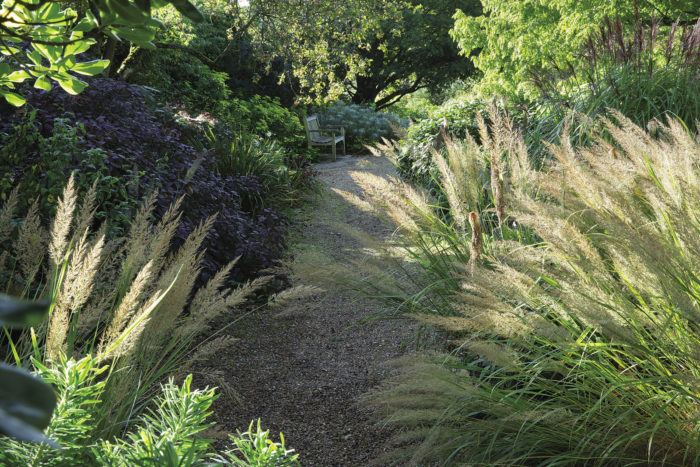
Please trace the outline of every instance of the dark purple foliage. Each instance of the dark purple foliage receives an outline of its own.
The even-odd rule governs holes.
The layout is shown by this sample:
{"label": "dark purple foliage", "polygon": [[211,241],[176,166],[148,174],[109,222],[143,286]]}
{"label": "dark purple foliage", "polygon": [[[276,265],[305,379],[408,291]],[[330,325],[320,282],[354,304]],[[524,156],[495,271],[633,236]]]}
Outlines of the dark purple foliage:
{"label": "dark purple foliage", "polygon": [[[71,96],[56,88],[49,93],[29,87],[25,92],[30,108],[38,109],[36,120],[42,135],[51,135],[55,118],[69,118],[72,123],[82,123],[86,131],[82,143],[86,149],[100,148],[106,151],[109,176],[124,177],[137,173],[140,177],[136,196],[140,199],[155,189],[159,189],[158,214],[162,214],[172,202],[184,194],[182,221],[174,243],[179,245],[202,220],[218,212],[218,216],[205,245],[207,249],[202,276],[204,281],[224,264],[240,256],[233,279],[242,280],[252,276],[261,268],[269,267],[278,253],[283,240],[283,221],[270,209],[254,213],[247,200],[263,195],[262,187],[255,177],[241,176],[224,178],[214,172],[213,163],[205,158],[189,182],[185,185],[185,176],[195,161],[203,155],[184,142],[177,124],[170,119],[158,117],[148,105],[141,89],[118,80],[91,80],[89,87],[81,95]],[[3,117],[0,121],[0,133],[7,132],[25,109],[16,111],[1,107]],[[30,152],[25,160],[29,163],[34,155]]]}

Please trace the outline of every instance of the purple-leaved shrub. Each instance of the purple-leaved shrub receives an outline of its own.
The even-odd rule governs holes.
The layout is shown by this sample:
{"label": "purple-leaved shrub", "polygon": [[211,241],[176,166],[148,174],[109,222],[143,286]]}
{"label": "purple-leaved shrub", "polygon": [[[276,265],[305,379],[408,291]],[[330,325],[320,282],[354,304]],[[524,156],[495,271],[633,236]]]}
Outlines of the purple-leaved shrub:
{"label": "purple-leaved shrub", "polygon": [[[186,142],[177,123],[150,107],[143,89],[117,80],[94,79],[82,94],[71,96],[57,89],[48,92],[31,88],[26,89],[28,107],[18,110],[5,106],[0,109],[3,117],[0,123],[0,143],[5,149],[0,154],[0,167],[8,176],[0,180],[0,194],[5,195],[16,185],[21,184],[24,202],[39,196],[44,218],[52,215],[54,198],[50,196],[52,187],[61,190],[70,172],[76,170],[87,176],[81,189],[86,190],[94,179],[121,181],[100,195],[102,206],[97,218],[106,220],[117,229],[125,229],[126,225],[120,225],[131,213],[118,212],[110,203],[118,196],[132,201],[124,209],[134,209],[143,198],[154,190],[159,192],[156,216],[164,213],[173,201],[184,195],[181,222],[174,238],[174,247],[181,243],[204,218],[219,213],[207,239],[201,280],[205,280],[224,264],[237,257],[241,257],[232,276],[237,281],[253,276],[256,271],[269,266],[281,250],[283,220],[270,208],[255,210],[253,200],[265,196],[262,186],[254,176],[219,176],[214,169],[214,162]],[[79,129],[69,133],[71,140],[60,149],[43,150],[39,142],[52,137],[57,119],[61,119],[62,125]],[[99,164],[85,164],[85,154],[92,150],[102,151]],[[37,110],[31,121],[25,116],[33,110]],[[34,189],[26,189],[36,179]],[[57,175],[64,179],[58,184]]]}

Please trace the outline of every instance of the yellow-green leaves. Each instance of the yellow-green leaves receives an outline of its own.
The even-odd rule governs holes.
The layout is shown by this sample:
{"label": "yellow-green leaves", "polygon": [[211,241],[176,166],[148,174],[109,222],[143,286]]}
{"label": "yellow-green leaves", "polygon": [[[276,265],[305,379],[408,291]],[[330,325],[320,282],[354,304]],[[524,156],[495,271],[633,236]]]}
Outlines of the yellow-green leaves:
{"label": "yellow-green leaves", "polygon": [[[73,8],[67,8],[65,3],[41,0],[4,0],[0,5],[0,66],[0,95],[13,105],[20,106],[24,104],[24,98],[12,90],[15,84],[33,79],[35,88],[50,90],[52,80],[56,82],[69,94],[78,94],[88,85],[73,75],[93,76],[103,72],[109,65],[108,60],[81,61],[80,55],[89,51],[97,42],[93,37],[104,35],[118,41],[127,40],[143,47],[154,47],[151,43],[160,24],[151,17],[152,0],[96,0],[97,13],[87,10],[81,19]],[[196,8],[186,0],[161,0],[156,4],[171,3],[185,16],[195,21],[201,20],[202,16]],[[25,49],[12,46],[13,43],[25,43],[30,46]]]}

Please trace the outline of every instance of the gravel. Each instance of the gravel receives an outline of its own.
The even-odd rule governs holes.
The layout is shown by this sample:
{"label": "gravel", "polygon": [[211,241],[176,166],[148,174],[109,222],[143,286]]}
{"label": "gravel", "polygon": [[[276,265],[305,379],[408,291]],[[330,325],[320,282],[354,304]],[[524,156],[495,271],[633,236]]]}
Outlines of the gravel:
{"label": "gravel", "polygon": [[[270,430],[276,440],[280,431],[284,433],[286,444],[300,454],[301,465],[320,466],[361,466],[373,464],[388,447],[389,432],[383,429],[372,412],[361,404],[361,397],[388,376],[387,362],[401,356],[412,329],[409,323],[402,321],[385,321],[364,325],[354,325],[380,306],[338,290],[327,290],[323,294],[296,300],[281,309],[263,309],[225,331],[239,339],[231,347],[220,352],[201,371],[217,375],[235,390],[237,397],[222,397],[214,404],[215,420],[221,429],[231,433],[246,430],[251,420],[261,418],[263,427]],[[324,187],[307,208],[299,212],[293,227],[289,270],[292,283],[299,283],[293,269],[308,257],[321,254],[339,264],[346,264],[367,254],[361,245],[336,227],[339,221],[379,238],[389,239],[393,229],[368,212],[346,201],[331,188],[347,191],[365,200],[367,196],[350,175],[354,172],[368,172],[380,176],[393,173],[393,167],[386,159],[371,157],[346,157],[334,162],[318,164],[319,178]]]}

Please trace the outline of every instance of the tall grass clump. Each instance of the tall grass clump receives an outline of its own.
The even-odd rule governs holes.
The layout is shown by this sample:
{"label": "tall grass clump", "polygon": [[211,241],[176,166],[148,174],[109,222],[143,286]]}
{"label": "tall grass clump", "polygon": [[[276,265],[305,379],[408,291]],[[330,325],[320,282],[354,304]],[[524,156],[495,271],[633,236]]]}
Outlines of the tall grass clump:
{"label": "tall grass clump", "polygon": [[[666,27],[653,17],[646,25],[638,16],[635,23],[628,27],[618,18],[607,18],[595,33],[590,35],[579,55],[587,65],[583,71],[561,70],[552,74],[533,68],[531,78],[543,97],[536,102],[525,105],[524,120],[528,127],[527,141],[535,159],[545,157],[546,148],[542,147],[541,140],[554,142],[558,140],[565,125],[572,124],[572,141],[586,144],[600,128],[593,120],[600,115],[608,115],[609,108],[619,111],[640,126],[654,125],[670,116],[679,120],[693,132],[700,130],[694,123],[700,118],[700,94],[696,91],[700,85],[700,22],[681,25],[678,21]],[[581,114],[588,118],[574,118]]]}
{"label": "tall grass clump", "polygon": [[[699,413],[700,353],[700,276],[697,270],[700,263],[700,165],[700,143],[680,122],[671,119],[652,134],[613,110],[610,118],[599,121],[610,139],[596,138],[589,147],[573,148],[566,130],[559,145],[550,145],[553,161],[544,172],[533,171],[526,163],[523,139],[508,131],[508,121],[492,115],[493,123],[482,136],[483,145],[475,150],[501,156],[506,223],[484,224],[479,263],[473,260],[473,235],[466,234],[447,244],[443,227],[433,228],[441,207],[411,202],[410,186],[397,204],[385,203],[390,210],[413,220],[402,225],[406,247],[417,260],[408,282],[428,284],[440,273],[441,283],[428,289],[416,287],[413,296],[403,298],[408,315],[445,331],[444,352],[400,360],[401,375],[367,400],[382,409],[388,423],[402,428],[395,439],[398,462],[420,465],[436,461],[446,465],[693,465],[700,463]],[[477,215],[473,207],[450,202],[451,219],[450,231],[457,232],[463,221]],[[431,237],[440,248],[425,248],[416,238]],[[446,191],[453,189],[450,177],[440,181]],[[478,157],[469,149],[460,156],[465,159]]]}
{"label": "tall grass clump", "polygon": [[27,298],[46,298],[51,303],[48,322],[26,331],[5,331],[0,343],[16,364],[28,366],[31,358],[39,365],[51,369],[72,358],[91,357],[97,366],[108,368],[101,377],[100,401],[91,409],[94,422],[89,427],[91,439],[111,437],[127,432],[130,423],[158,389],[157,382],[176,370],[183,372],[194,362],[209,355],[227,343],[226,337],[211,337],[205,340],[206,345],[194,346],[193,341],[209,330],[211,321],[240,304],[255,287],[253,283],[233,291],[225,285],[235,261],[227,265],[202,288],[195,290],[195,283],[201,267],[203,242],[214,219],[205,219],[176,251],[171,252],[170,243],[180,220],[179,202],[175,203],[157,223],[151,222],[156,196],[150,196],[135,215],[127,237],[106,241],[104,226],[94,227],[96,186],[83,199],[78,201],[72,176],[58,204],[57,213],[49,231],[45,231],[38,220],[36,207],[22,220],[13,219],[17,191],[8,199],[0,213],[0,242],[13,245],[1,255],[0,270],[12,272],[2,277],[1,288],[11,294]]}
{"label": "tall grass clump", "polygon": [[252,176],[259,180],[264,190],[265,196],[255,200],[254,205],[258,208],[288,202],[294,199],[293,173],[285,163],[288,158],[288,152],[274,140],[244,133],[233,133],[208,129],[206,133],[208,146],[216,161],[216,169],[223,177]]}

